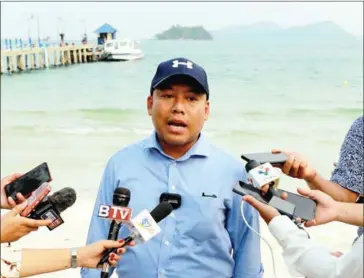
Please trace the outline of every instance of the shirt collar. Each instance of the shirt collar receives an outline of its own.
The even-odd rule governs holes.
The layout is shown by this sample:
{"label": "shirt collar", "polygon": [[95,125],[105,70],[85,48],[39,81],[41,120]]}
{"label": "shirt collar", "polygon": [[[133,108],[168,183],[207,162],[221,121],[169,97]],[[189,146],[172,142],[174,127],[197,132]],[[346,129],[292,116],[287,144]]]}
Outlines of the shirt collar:
{"label": "shirt collar", "polygon": [[[177,160],[178,161],[183,161],[188,159],[191,157],[195,156],[204,157],[208,157],[210,153],[211,149],[211,147],[210,143],[204,134],[200,133],[200,136],[196,143],[194,144],[190,150]],[[153,149],[157,150],[163,155],[167,157],[171,158],[169,155],[165,154],[157,139],[157,135],[155,130],[150,137],[149,137],[145,140],[144,149],[149,149],[149,150]]]}

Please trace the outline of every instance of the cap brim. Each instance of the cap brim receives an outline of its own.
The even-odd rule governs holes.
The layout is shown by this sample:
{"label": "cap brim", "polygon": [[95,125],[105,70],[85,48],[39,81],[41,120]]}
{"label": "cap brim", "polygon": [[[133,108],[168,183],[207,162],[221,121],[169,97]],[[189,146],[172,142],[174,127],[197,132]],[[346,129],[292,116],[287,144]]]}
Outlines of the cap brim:
{"label": "cap brim", "polygon": [[171,74],[166,77],[162,79],[151,88],[154,89],[156,88],[164,82],[171,78],[171,77],[178,76],[186,76],[192,79],[198,83],[204,91],[206,94],[210,94],[209,93],[205,87],[193,76],[190,74],[186,73],[182,73],[178,72],[180,73],[175,73]]}

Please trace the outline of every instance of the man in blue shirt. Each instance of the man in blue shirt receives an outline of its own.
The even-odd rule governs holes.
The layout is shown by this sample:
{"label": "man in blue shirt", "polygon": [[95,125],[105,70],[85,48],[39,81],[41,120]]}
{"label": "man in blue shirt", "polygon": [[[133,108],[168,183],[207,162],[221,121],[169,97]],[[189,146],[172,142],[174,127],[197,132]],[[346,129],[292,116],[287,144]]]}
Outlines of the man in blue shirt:
{"label": "man in blue shirt", "polygon": [[[156,131],[148,138],[118,151],[108,162],[100,186],[88,234],[87,244],[107,238],[110,224],[106,221],[97,217],[99,204],[112,204],[113,191],[117,187],[127,187],[131,192],[131,200],[129,204],[135,215],[143,209],[152,210],[159,202],[160,195],[165,192],[179,194],[182,198],[181,206],[159,223],[162,230],[160,234],[147,242],[128,249],[116,270],[121,278],[257,278],[263,275],[259,237],[250,230],[243,221],[240,212],[240,197],[231,190],[239,180],[246,181],[246,175],[242,163],[211,144],[201,131],[209,115],[209,89],[205,70],[190,60],[183,58],[178,58],[160,63],[151,84],[150,95],[147,100],[148,113],[151,117]],[[254,229],[259,232],[259,216],[251,206],[244,206],[244,213],[247,220]],[[81,269],[81,273],[84,278],[100,277],[100,270]],[[126,227],[122,227],[118,237],[128,236],[129,232]]]}

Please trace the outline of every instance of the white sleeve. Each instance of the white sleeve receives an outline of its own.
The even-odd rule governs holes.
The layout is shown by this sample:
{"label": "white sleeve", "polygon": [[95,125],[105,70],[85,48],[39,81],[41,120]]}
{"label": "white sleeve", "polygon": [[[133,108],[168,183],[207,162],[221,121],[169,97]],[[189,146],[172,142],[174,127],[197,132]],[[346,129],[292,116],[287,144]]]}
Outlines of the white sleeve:
{"label": "white sleeve", "polygon": [[331,251],[324,247],[315,244],[313,240],[309,239],[304,231],[300,229],[286,216],[280,216],[272,219],[269,225],[269,229],[283,249],[283,257],[292,276],[304,276],[312,278],[363,278],[363,234],[355,243],[351,251],[345,254],[340,257],[336,257],[330,254]]}
{"label": "white sleeve", "polygon": [[11,246],[9,247],[5,245],[8,243],[5,243],[1,244],[1,277],[4,278],[16,278],[20,277],[20,272],[22,255],[20,250],[15,249]]}

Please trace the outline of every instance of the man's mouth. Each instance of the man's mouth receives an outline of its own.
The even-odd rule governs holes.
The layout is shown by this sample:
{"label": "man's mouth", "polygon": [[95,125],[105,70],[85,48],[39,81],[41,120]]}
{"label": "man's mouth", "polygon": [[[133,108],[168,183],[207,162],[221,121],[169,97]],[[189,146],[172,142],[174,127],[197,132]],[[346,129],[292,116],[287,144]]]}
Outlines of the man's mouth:
{"label": "man's mouth", "polygon": [[169,132],[173,133],[174,134],[184,134],[186,131],[187,126],[186,122],[185,122],[181,120],[172,120],[168,121],[168,128]]}
{"label": "man's mouth", "polygon": [[181,121],[177,121],[171,120],[172,121],[168,121],[168,125],[172,127],[187,127],[187,124],[185,122]]}

